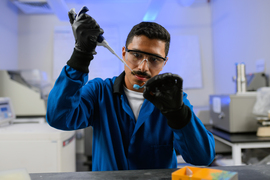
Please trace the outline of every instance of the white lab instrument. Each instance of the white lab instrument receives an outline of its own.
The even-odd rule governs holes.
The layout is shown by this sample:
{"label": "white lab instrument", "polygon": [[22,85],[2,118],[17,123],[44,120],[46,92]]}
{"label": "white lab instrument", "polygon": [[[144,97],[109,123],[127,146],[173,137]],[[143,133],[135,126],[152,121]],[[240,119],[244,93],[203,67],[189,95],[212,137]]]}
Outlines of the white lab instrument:
{"label": "white lab instrument", "polygon": [[47,98],[52,86],[46,73],[36,69],[31,69],[29,70],[0,70],[0,97],[9,97],[13,104],[15,112],[17,117],[44,116],[46,115]]}
{"label": "white lab instrument", "polygon": [[29,120],[30,119],[21,120],[17,121],[15,118],[15,114],[12,107],[12,103],[9,98],[0,98],[0,144],[0,169],[3,171],[7,170],[24,168],[30,173],[38,173],[61,172],[75,172],[76,168],[75,155],[75,131],[63,131],[52,128],[46,123],[44,118],[37,118]]}
{"label": "white lab instrument", "polygon": [[5,171],[0,170],[0,180],[31,180],[31,178],[27,171],[24,169],[14,169]]}
{"label": "white lab instrument", "polygon": [[2,97],[0,97],[0,126],[3,125],[7,124],[12,123],[12,122],[15,118],[16,116],[14,112],[13,106],[11,104],[10,98]]}

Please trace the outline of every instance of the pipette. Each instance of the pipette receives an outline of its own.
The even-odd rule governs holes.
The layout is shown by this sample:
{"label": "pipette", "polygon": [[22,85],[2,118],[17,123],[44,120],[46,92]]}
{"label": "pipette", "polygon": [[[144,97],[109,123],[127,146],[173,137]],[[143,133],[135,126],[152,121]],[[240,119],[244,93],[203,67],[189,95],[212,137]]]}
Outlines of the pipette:
{"label": "pipette", "polygon": [[[125,61],[121,59],[109,45],[108,43],[102,35],[99,35],[97,41],[98,43],[97,44],[98,46],[102,46],[106,48],[113,54],[123,63],[130,69],[132,74],[135,75],[135,72],[127,65]],[[80,10],[78,14],[75,18],[77,18],[81,13],[85,13],[90,10],[85,6],[83,6],[81,10]],[[145,82],[141,84],[141,86],[137,84],[135,84],[134,83],[133,88],[137,90],[141,88],[144,88]],[[75,9],[71,9],[74,11],[75,11]]]}
{"label": "pipette", "polygon": [[[120,60],[130,69],[132,74],[135,75],[135,73],[126,63],[126,62],[121,59],[109,45],[105,39],[101,34],[100,36],[99,36],[97,41],[98,41],[97,45],[102,46],[106,48]],[[141,84],[141,86],[137,84],[135,84],[134,83],[133,88],[137,90],[143,88],[144,88],[145,82]]]}
{"label": "pipette", "polygon": [[102,35],[99,35],[98,38],[97,42],[98,41],[97,45],[100,46],[102,46],[106,48],[113,54],[123,63],[130,69],[132,74],[135,74],[133,70],[127,65],[125,61],[121,59],[109,45],[108,43]]}
{"label": "pipette", "polygon": [[[97,45],[102,46],[106,48],[120,60],[130,69],[132,74],[135,75],[134,71],[126,64],[126,62],[121,59],[109,45],[103,36],[100,35],[98,38],[98,42]],[[141,84],[141,86],[137,84],[135,84],[134,83],[133,88],[137,90],[143,88],[144,88],[145,82]]]}
{"label": "pipette", "polygon": [[[125,61],[121,59],[109,45],[108,43],[102,35],[99,35],[97,41],[98,41],[97,45],[100,46],[102,46],[106,48],[113,54],[123,63],[130,69],[132,74],[135,74],[133,70],[127,65]],[[80,11],[79,11],[77,15],[75,15],[75,19],[79,17],[82,13],[85,13],[90,10],[85,6],[83,6]],[[75,9],[74,8],[71,10],[75,12]]]}
{"label": "pipette", "polygon": [[145,84],[145,82],[141,84],[141,86],[137,84],[135,84],[134,83],[133,88],[137,90],[143,88]]}
{"label": "pipette", "polygon": [[[135,75],[134,71],[126,64],[126,62],[121,59],[109,45],[105,39],[101,34],[98,38],[98,42],[97,45],[102,46],[106,48],[113,54],[121,61],[130,69],[132,74]],[[141,86],[137,84],[135,84],[134,83],[133,88],[137,90],[143,88],[144,88],[145,83],[144,81]]]}

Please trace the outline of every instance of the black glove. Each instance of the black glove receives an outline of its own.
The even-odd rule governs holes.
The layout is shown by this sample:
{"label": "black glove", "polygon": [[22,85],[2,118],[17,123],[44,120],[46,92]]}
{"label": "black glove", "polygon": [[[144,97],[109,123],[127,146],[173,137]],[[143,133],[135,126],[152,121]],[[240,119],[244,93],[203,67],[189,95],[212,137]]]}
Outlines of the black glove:
{"label": "black glove", "polygon": [[167,73],[163,74],[157,75],[156,76],[148,80],[145,85],[144,94],[143,92],[144,97],[154,104],[162,113],[165,113],[178,110],[182,108],[183,102],[183,96],[182,83],[183,81],[181,77],[175,74]]}
{"label": "black glove", "polygon": [[183,89],[182,87],[183,81],[181,77],[175,74],[167,73],[158,75],[150,79],[146,82],[145,87],[143,94],[144,97],[155,105],[167,119],[169,125],[173,128],[177,129],[181,128],[187,124],[190,120],[191,114],[189,107],[183,104]]}
{"label": "black glove", "polygon": [[92,17],[85,13],[89,10],[84,6],[81,11],[77,15],[74,10],[75,9],[71,9],[68,13],[69,19],[72,26],[73,33],[75,38],[75,49],[82,52],[87,53],[94,55],[96,54],[95,47],[96,49],[98,36],[104,33],[104,32],[100,27],[98,23]]}
{"label": "black glove", "polygon": [[74,10],[75,9],[71,9],[68,13],[68,14],[72,28],[75,39],[75,47],[73,53],[71,57],[68,61],[67,64],[71,67],[77,70],[86,73],[90,72],[89,71],[88,67],[90,63],[90,62],[93,58],[93,55],[96,54],[95,47],[96,49],[98,36],[104,33],[104,32],[93,18],[86,14],[85,14],[88,10],[88,8],[84,6],[77,15]]}

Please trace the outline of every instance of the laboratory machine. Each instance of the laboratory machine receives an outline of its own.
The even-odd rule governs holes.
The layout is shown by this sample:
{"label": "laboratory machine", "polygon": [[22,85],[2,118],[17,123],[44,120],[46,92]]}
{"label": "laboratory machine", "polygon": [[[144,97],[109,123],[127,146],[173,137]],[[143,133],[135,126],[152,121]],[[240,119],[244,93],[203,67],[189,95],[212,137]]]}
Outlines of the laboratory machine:
{"label": "laboratory machine", "polygon": [[269,86],[268,80],[268,76],[264,72],[254,73],[250,73],[246,74],[246,68],[245,63],[236,63],[236,76],[232,78],[235,83],[236,90],[235,94],[215,95],[209,95],[210,115],[210,119],[214,127],[221,129],[230,133],[235,133],[256,132],[259,127],[256,115],[252,112],[257,99],[257,90],[260,88]]}
{"label": "laboratory machine", "polygon": [[268,87],[269,85],[269,80],[268,75],[263,72],[259,72],[257,73],[250,73],[246,74],[247,84],[247,91],[257,91],[259,88],[264,87]]}
{"label": "laboratory machine", "polygon": [[0,97],[9,97],[13,104],[15,112],[17,117],[38,117],[42,116],[44,117],[46,113],[47,99],[49,93],[52,88],[52,85],[46,72],[36,69],[30,69],[28,70],[0,70]]}
{"label": "laboratory machine", "polygon": [[212,123],[214,127],[221,129],[230,133],[256,132],[258,127],[255,115],[252,113],[253,107],[256,101],[256,97],[257,93],[255,92],[248,92],[244,93],[225,95],[210,95],[209,99],[210,109],[210,118]]}
{"label": "laboratory machine", "polygon": [[7,97],[0,97],[0,160],[0,168],[2,171],[16,169],[26,169],[28,173],[38,173],[61,172],[75,172],[76,168],[76,163],[75,159],[76,155],[75,148],[75,131],[63,131],[55,129],[49,126],[42,117],[28,120],[28,118],[17,120],[11,99]]}

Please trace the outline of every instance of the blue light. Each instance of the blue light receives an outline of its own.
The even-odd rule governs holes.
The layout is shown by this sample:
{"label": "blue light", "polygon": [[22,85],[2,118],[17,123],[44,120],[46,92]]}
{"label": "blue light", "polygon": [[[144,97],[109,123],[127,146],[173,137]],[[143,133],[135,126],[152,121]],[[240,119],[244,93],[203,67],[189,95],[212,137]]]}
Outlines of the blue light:
{"label": "blue light", "polygon": [[143,16],[143,21],[147,21],[149,22],[153,21],[151,22],[155,21],[165,1],[156,1],[152,0],[144,17]]}
{"label": "blue light", "polygon": [[151,22],[155,21],[156,18],[159,12],[148,11],[145,15],[143,19],[143,21]]}
{"label": "blue light", "polygon": [[226,105],[229,105],[231,100],[230,97],[231,96],[226,96],[222,99],[222,103]]}

